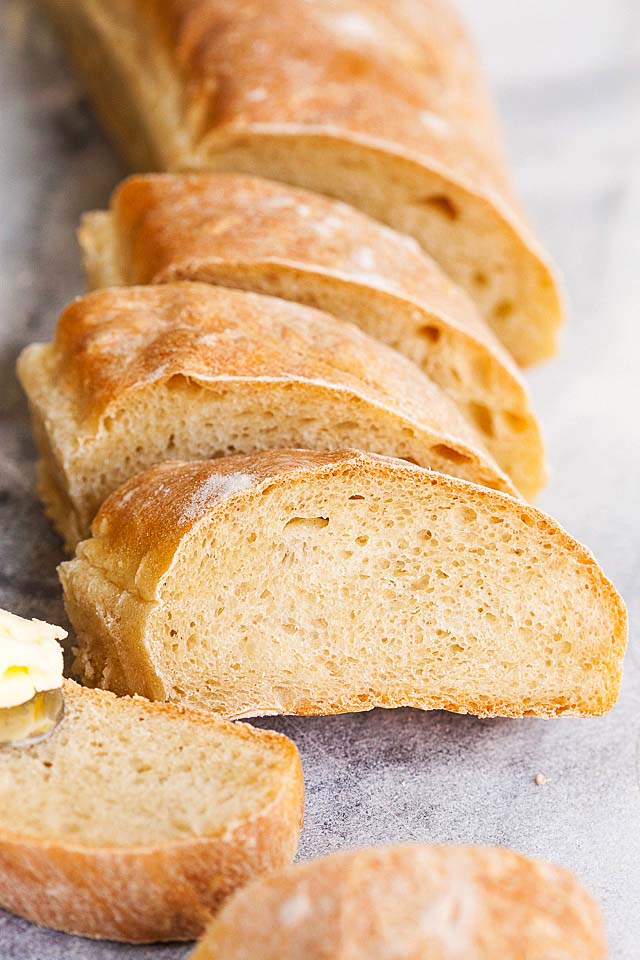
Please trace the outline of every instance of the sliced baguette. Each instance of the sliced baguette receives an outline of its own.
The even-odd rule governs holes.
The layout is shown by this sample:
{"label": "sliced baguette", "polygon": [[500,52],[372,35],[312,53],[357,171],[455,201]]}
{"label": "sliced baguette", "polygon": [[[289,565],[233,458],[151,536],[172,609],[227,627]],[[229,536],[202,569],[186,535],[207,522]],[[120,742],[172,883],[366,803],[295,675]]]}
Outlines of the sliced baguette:
{"label": "sliced baguette", "polygon": [[489,716],[601,715],[617,698],[626,639],[625,606],[588,551],[569,537],[550,517],[511,497],[402,462],[353,451],[322,453],[290,450],[265,452],[215,461],[159,464],[128,482],[106,501],[93,523],[93,538],[80,544],[75,559],[59,566],[67,610],[77,636],[76,669],[86,683],[207,707],[229,717],[263,714],[326,714],[405,705]]}
{"label": "sliced baguette", "polygon": [[249,884],[231,898],[209,927],[189,960],[413,960],[605,960],[606,950],[602,918],[598,906],[570,872],[502,848],[483,847],[408,845],[339,853],[288,868]]}
{"label": "sliced baguette", "polygon": [[0,905],[36,923],[83,936],[137,942],[191,939],[201,934],[208,920],[228,895],[253,876],[280,867],[293,859],[302,822],[303,784],[299,752],[286,737],[181,708],[89,690],[68,681],[64,685],[65,718],[50,738],[34,746],[0,749]]}
{"label": "sliced baguette", "polygon": [[62,313],[52,345],[30,345],[19,358],[18,373],[30,401],[41,456],[40,491],[48,512],[70,548],[89,533],[91,520],[105,497],[133,474],[160,460],[200,458],[296,444],[318,449],[352,446],[401,457],[515,494],[515,488],[484,449],[477,433],[462,417],[452,400],[404,357],[350,325],[321,312],[283,300],[205,284],[180,283],[161,286],[105,289],[76,300]]}
{"label": "sliced baguette", "polygon": [[397,234],[342,203],[276,182],[232,174],[185,176],[161,175],[130,177],[113,193],[110,210],[85,214],[79,233],[89,285],[98,287],[196,280],[266,293],[314,306],[355,324],[408,357],[455,400],[464,416],[475,426],[490,453],[526,497],[533,498],[544,482],[544,456],[540,432],[526,387],[512,361],[466,297],[410,238]]}
{"label": "sliced baguette", "polygon": [[384,4],[369,0],[314,0],[280,0],[238,8],[237,0],[159,0],[144,4],[131,0],[45,0],[105,124],[136,170],[231,170],[269,177],[340,198],[415,238],[475,300],[485,317],[520,363],[533,363],[554,353],[562,308],[552,272],[522,217],[507,180],[503,155],[477,58],[458,19],[446,0],[398,0]]}

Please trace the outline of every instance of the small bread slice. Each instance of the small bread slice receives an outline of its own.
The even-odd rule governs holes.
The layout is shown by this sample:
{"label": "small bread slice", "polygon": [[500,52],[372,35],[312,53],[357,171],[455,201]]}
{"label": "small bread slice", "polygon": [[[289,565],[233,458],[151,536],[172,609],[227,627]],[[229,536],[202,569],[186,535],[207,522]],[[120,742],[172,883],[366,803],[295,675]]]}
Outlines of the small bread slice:
{"label": "small bread slice", "polygon": [[64,683],[65,717],[56,731],[38,745],[0,749],[0,906],[39,924],[88,937],[140,942],[191,939],[199,935],[224,898],[249,879],[287,864],[294,856],[302,823],[303,783],[300,759],[294,744],[284,736],[171,705],[154,704],[140,698],[118,698],[107,692],[83,688],[68,680]]}
{"label": "small bread slice", "polygon": [[611,707],[617,697],[626,638],[625,606],[588,551],[570,537],[550,518],[517,499],[403,462],[354,451],[323,453],[290,450],[265,452],[205,462],[158,464],[129,481],[106,501],[93,523],[93,538],[78,545],[76,558],[59,566],[67,610],[77,636],[76,669],[86,683],[207,707],[229,717],[263,714],[326,714],[405,705],[489,716],[598,715]]}
{"label": "small bread slice", "polygon": [[504,848],[486,847],[408,845],[350,851],[299,864],[250,883],[223,906],[189,960],[391,960],[592,960],[605,960],[606,950],[602,918],[598,906],[571,873],[560,867],[533,860]]}
{"label": "small bread slice", "polygon": [[553,354],[562,311],[556,283],[546,259],[527,227],[509,184],[500,140],[476,54],[448,0],[360,0],[354,9],[353,0],[273,0],[238,9],[237,0],[168,0],[146,4],[136,0],[45,0],[102,120],[135,169],[234,171],[269,177],[339,198],[416,239],[475,300],[487,320],[520,363],[533,363]]}
{"label": "small bread slice", "polygon": [[79,233],[89,284],[93,287],[161,283],[178,280],[196,280],[270,294],[314,306],[353,323],[410,358],[456,402],[464,416],[475,426],[490,453],[526,498],[533,499],[545,480],[542,440],[526,386],[510,358],[465,295],[410,238],[394,232],[344,204],[316,194],[259,178],[228,174],[192,176],[156,175],[130,177],[113,193],[110,210],[85,214]]}
{"label": "small bread slice", "polygon": [[296,444],[320,450],[351,446],[400,457],[515,494],[515,488],[484,449],[476,432],[464,419],[451,399],[404,357],[350,325],[316,310],[283,300],[205,284],[179,283],[161,286],[105,289],[76,300],[61,315],[52,345],[30,345],[19,358],[18,373],[30,401],[41,456],[40,491],[47,510],[70,548],[89,532],[91,521],[102,501],[126,479],[151,464],[165,459],[200,458]]}

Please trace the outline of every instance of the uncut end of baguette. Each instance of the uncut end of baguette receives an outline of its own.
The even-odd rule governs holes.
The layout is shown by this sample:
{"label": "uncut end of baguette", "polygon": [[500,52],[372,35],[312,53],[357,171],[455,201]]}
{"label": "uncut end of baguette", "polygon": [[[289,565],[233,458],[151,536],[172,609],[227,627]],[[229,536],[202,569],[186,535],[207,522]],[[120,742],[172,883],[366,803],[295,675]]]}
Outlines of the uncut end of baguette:
{"label": "uncut end of baguette", "polygon": [[[216,471],[232,464],[249,479],[227,500],[204,511],[197,524],[180,534],[163,511],[164,529],[157,546],[165,558],[163,537],[176,538],[169,572],[145,583],[145,601],[126,577],[117,587],[107,579],[110,566],[118,570],[120,548],[110,539],[109,526],[136,510],[136,498],[153,499],[153,470],[128,484],[120,510],[117,492],[101,512],[94,539],[83,544],[75,561],[62,567],[67,608],[78,635],[78,668],[94,683],[108,685],[115,671],[124,688],[213,709],[227,716],[269,713],[326,714],[405,705],[489,716],[595,716],[607,711],[617,698],[626,638],[626,614],[621,601],[588,552],[545,515],[504,495],[397,462],[356,453],[325,455],[280,451],[198,465],[205,479],[193,485],[193,503],[201,506],[201,485],[217,484]],[[162,484],[168,487],[187,465],[173,464],[163,468]],[[260,471],[276,457],[280,466],[267,482]],[[145,558],[138,569],[152,569]]]}
{"label": "uncut end of baguette", "polygon": [[176,707],[84,689],[69,681],[65,683],[65,716],[60,726],[47,740],[27,748],[3,750],[0,755],[0,905],[37,923],[84,936],[140,942],[194,938],[227,895],[250,878],[290,862],[296,850],[302,815],[302,775],[296,748],[287,738]]}

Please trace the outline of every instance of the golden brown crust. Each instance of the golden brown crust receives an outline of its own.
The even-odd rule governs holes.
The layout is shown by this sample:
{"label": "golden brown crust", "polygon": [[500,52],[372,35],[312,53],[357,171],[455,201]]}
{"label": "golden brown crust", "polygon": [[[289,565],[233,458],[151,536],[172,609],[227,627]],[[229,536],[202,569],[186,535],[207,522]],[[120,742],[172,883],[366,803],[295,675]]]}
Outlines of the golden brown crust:
{"label": "golden brown crust", "polygon": [[[121,253],[119,261],[123,284],[133,285],[204,279],[196,273],[217,264],[290,266],[380,288],[426,309],[482,342],[517,378],[518,372],[510,357],[478,315],[472,303],[411,237],[402,236],[345,204],[310,191],[258,177],[223,173],[186,175],[154,174],[126,178],[113,193],[110,205],[115,238]],[[90,220],[80,229],[90,233]]]}
{"label": "golden brown crust", "polygon": [[[494,117],[476,55],[457,16],[444,0],[362,0],[357,4],[324,0],[310,4],[297,0],[272,0],[268,9],[234,0],[147,0],[146,11],[179,69],[188,92],[195,142],[231,127],[235,135],[251,128],[320,128],[384,144],[387,149],[416,156],[453,174],[453,178],[509,198],[512,204]],[[421,111],[432,112],[449,130],[443,138],[436,121],[415,123]]]}
{"label": "golden brown crust", "polygon": [[454,404],[411,363],[353,327],[319,311],[282,299],[198,283],[182,282],[159,286],[111,288],[93,292],[72,302],[60,315],[51,349],[58,374],[73,392],[80,422],[96,423],[121,396],[148,384],[182,376],[206,386],[225,379],[286,380],[314,383],[333,383],[386,407],[395,404],[414,419],[433,422],[435,428],[461,439],[462,443],[482,448],[476,432],[460,417]]}
{"label": "golden brown crust", "polygon": [[[233,738],[264,740],[265,749],[281,750],[283,775],[280,789],[272,803],[249,820],[232,823],[215,835],[177,841],[154,842],[152,824],[149,828],[149,842],[143,846],[87,846],[63,837],[40,838],[17,835],[6,828],[0,833],[0,905],[38,924],[84,936],[138,942],[195,938],[228,895],[254,875],[272,870],[293,859],[302,822],[304,784],[299,755],[293,743],[282,736],[241,724],[227,725]],[[220,718],[168,704],[150,703],[139,698],[118,698],[104,691],[88,690],[66,680],[65,697],[69,703],[80,698],[109,698],[114,710],[143,709],[149,713],[188,718],[191,723],[222,725]]]}
{"label": "golden brown crust", "polygon": [[233,897],[211,924],[190,960],[321,960],[381,960],[390,956],[453,960],[462,957],[478,960],[550,960],[604,960],[606,953],[603,925],[598,906],[572,875],[564,869],[527,858],[504,848],[407,845],[341,853],[292,867],[252,883]]}

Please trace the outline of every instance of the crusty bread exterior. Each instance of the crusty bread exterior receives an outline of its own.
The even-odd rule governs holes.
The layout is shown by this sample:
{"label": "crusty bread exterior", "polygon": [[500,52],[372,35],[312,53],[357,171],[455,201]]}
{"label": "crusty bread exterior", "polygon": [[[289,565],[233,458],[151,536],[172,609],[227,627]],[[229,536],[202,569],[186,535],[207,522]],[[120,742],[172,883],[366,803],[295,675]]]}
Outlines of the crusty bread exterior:
{"label": "crusty bread exterior", "polygon": [[466,422],[451,399],[404,357],[350,325],[313,309],[284,300],[205,284],[184,282],[159,286],[104,289],[74,301],[61,315],[52,345],[30,345],[20,357],[17,370],[32,407],[35,433],[42,455],[39,490],[50,515],[72,549],[79,536],[88,536],[92,518],[105,497],[135,473],[160,460],[198,458],[297,444],[321,450],[352,446],[401,457],[515,494],[515,488],[486,452],[475,429]]}
{"label": "crusty bread exterior", "polygon": [[135,698],[117,698],[103,691],[90,690],[65,681],[65,718],[51,737],[34,746],[0,750],[0,905],[36,923],[82,936],[137,942],[194,939],[227,896],[253,876],[281,867],[294,857],[302,821],[303,785],[300,759],[294,744],[283,736],[240,724],[232,725],[210,715]]}
{"label": "crusty bread exterior", "polygon": [[479,316],[472,302],[409,237],[395,233],[343,203],[274,181],[232,174],[182,176],[159,174],[129,177],[113,194],[110,210],[85,214],[79,233],[90,287],[163,283],[179,280],[203,281],[275,295],[319,308],[350,322],[407,356],[455,400],[464,416],[474,425],[492,456],[527,498],[534,498],[544,481],[544,456],[540,432],[526,387],[510,357]]}
{"label": "crusty bread exterior", "polygon": [[86,683],[202,706],[232,717],[268,713],[326,714],[405,705],[489,716],[599,715],[617,699],[626,639],[625,606],[588,551],[569,537],[552,519],[515,498],[398,461],[350,450],[327,453],[294,450],[265,452],[213,461],[159,464],[128,482],[106,501],[93,523],[93,538],[80,544],[75,559],[59,567],[67,610],[77,636],[76,670]]}
{"label": "crusty bread exterior", "polygon": [[533,363],[552,354],[562,310],[553,274],[523,220],[507,180],[501,147],[476,57],[456,15],[445,0],[360,0],[356,10],[348,0],[280,0],[241,7],[233,0],[45,0],[59,25],[73,61],[106,125],[135,168],[163,170],[232,170],[269,177],[338,197],[419,240],[452,277],[469,291],[494,329],[520,363]]}
{"label": "crusty bread exterior", "polygon": [[340,853],[290,867],[249,884],[226,903],[191,956],[190,960],[388,960],[551,960],[604,960],[606,954],[603,922],[596,903],[569,871],[501,848],[452,846],[405,845]]}

